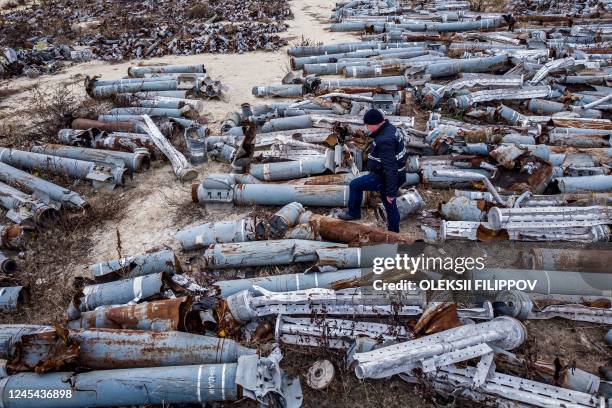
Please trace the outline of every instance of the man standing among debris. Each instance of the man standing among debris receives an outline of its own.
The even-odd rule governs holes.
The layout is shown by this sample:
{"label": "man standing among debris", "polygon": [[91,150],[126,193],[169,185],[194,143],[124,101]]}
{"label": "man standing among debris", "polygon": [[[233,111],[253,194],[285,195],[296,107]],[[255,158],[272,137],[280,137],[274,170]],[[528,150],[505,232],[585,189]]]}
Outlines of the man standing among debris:
{"label": "man standing among debris", "polygon": [[407,154],[403,140],[396,127],[391,124],[379,109],[371,109],[363,116],[367,134],[373,139],[368,146],[367,168],[369,173],[351,181],[350,188],[348,211],[341,213],[338,218],[348,221],[361,219],[361,206],[364,191],[378,191],[385,208],[387,217],[387,226],[389,231],[399,232],[400,217],[396,200],[399,188],[405,180],[405,166],[407,158]]}

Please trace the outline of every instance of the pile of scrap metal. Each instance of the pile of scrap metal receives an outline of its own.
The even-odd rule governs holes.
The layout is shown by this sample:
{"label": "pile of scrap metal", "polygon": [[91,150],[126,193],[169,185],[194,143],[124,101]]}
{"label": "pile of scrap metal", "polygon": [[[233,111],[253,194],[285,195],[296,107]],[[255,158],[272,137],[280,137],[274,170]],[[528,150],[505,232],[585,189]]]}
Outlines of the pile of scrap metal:
{"label": "pile of scrap metal", "polygon": [[[521,378],[526,362],[509,351],[525,342],[526,330],[519,320],[559,317],[608,324],[612,323],[612,314],[606,292],[612,283],[610,273],[574,276],[572,272],[485,269],[471,275],[473,279],[514,277],[519,273],[531,273],[539,283],[532,292],[507,291],[463,305],[429,298],[423,290],[375,291],[366,283],[374,257],[397,254],[398,246],[388,244],[371,247],[349,247],[332,235],[344,221],[336,220],[330,232],[323,217],[316,218],[324,241],[297,239],[268,240],[247,242],[253,223],[276,234],[289,230],[305,212],[294,202],[266,220],[209,224],[177,236],[185,248],[206,248],[203,255],[206,270],[212,279],[218,272],[262,266],[312,264],[306,272],[217,281],[202,286],[183,274],[183,267],[172,251],[165,250],[89,265],[90,283],[79,288],[68,308],[69,323],[64,327],[0,325],[0,357],[6,360],[1,390],[6,396],[27,384],[38,389],[51,386],[64,396],[42,402],[34,398],[25,405],[12,405],[10,397],[6,406],[64,407],[66,395],[71,395],[71,406],[79,407],[153,403],[193,403],[238,399],[242,396],[273,406],[298,407],[303,402],[299,380],[286,377],[278,366],[281,356],[278,344],[328,348],[347,351],[347,363],[359,378],[384,378],[397,374],[407,381],[427,380],[442,394],[477,400],[496,398],[499,403],[520,403],[538,406],[602,407],[609,392],[605,381],[598,376],[560,362],[528,362],[533,369],[530,379]],[[308,375],[308,385],[319,390],[327,387],[333,379],[327,361],[324,379],[318,369]],[[525,266],[548,265],[549,260],[536,253],[525,255]],[[376,242],[402,237],[386,233],[370,229],[370,238]],[[475,368],[464,363],[480,358]],[[265,358],[253,346],[265,351]],[[113,386],[114,392],[100,392]],[[582,255],[593,260],[598,255]],[[147,387],[153,379],[157,387]]]}
{"label": "pile of scrap metal", "polygon": [[[202,108],[202,96],[218,97],[222,89],[221,84],[208,78],[202,65],[190,66],[130,67],[129,72],[134,79],[114,81],[86,80],[88,89],[93,96],[112,96],[123,107],[114,109],[94,120],[83,118],[73,119],[71,128],[60,130],[56,138],[57,142],[33,146],[29,151],[0,147],[0,206],[6,210],[6,217],[17,224],[3,229],[2,249],[18,249],[25,233],[35,227],[50,227],[59,220],[60,211],[83,211],[89,207],[87,200],[78,193],[42,178],[41,174],[57,175],[79,180],[91,181],[94,188],[112,190],[117,186],[123,186],[134,174],[148,171],[152,158],[168,157],[178,180],[186,182],[195,179],[198,173],[194,166],[202,163],[206,158],[204,151],[208,128],[197,120]],[[189,160],[168,141],[181,133],[184,138]],[[14,270],[15,262],[1,255],[0,270],[7,272]],[[166,90],[150,91],[151,84],[166,84]],[[167,77],[151,76],[159,74]]]}
{"label": "pile of scrap metal", "polygon": [[[86,89],[91,98],[112,100],[118,106],[92,120],[79,118],[72,122],[72,129],[65,129],[59,137],[64,143],[91,148],[101,148],[132,152],[139,150],[145,150],[153,156],[160,152],[170,160],[178,179],[182,181],[194,180],[198,172],[191,166],[203,163],[207,158],[205,153],[208,128],[202,123],[203,105],[202,99],[220,98],[225,88],[220,81],[211,79],[203,65],[152,65],[150,66],[133,66],[128,69],[128,77],[120,80],[103,80],[96,78],[86,78],[85,83]],[[183,134],[189,161],[167,140],[166,136],[172,137],[181,130]],[[155,118],[157,123],[152,122],[151,118]]]}
{"label": "pile of scrap metal", "polygon": [[277,50],[288,42],[278,34],[287,29],[286,19],[294,18],[286,0],[267,1],[264,5],[255,0],[214,2],[194,4],[186,0],[173,1],[163,0],[142,1],[138,10],[125,9],[106,2],[95,4],[83,1],[58,0],[50,2],[29,4],[17,10],[4,12],[0,21],[0,44],[7,47],[5,58],[0,55],[0,78],[22,75],[35,76],[39,74],[57,71],[64,60],[85,61],[92,58],[110,61],[159,57],[166,55],[191,55],[205,53],[239,53],[257,50]]}
{"label": "pile of scrap metal", "polygon": [[[91,277],[98,283],[84,287],[70,305],[69,316],[72,320],[66,326],[0,325],[0,356],[4,361],[1,379],[2,398],[6,407],[65,407],[66,402],[75,407],[163,404],[199,404],[217,401],[233,401],[245,398],[256,400],[264,406],[299,407],[303,401],[299,379],[287,376],[279,367],[282,354],[277,346],[272,345],[265,350],[246,347],[232,340],[219,337],[206,330],[204,304],[212,302],[212,298],[197,299],[205,290],[181,275],[181,265],[170,250],[95,264],[90,267]],[[31,399],[24,405],[9,397],[23,388],[25,383],[32,389],[49,389],[50,395]]]}
{"label": "pile of scrap metal", "polygon": [[[229,114],[223,124],[221,136],[210,136],[207,151],[212,158],[232,164],[235,174],[209,176],[192,190],[195,202],[233,202],[237,204],[283,205],[295,200],[310,206],[346,206],[347,184],[363,170],[364,154],[368,141],[361,127],[361,115],[371,107],[382,109],[391,123],[397,126],[411,155],[404,187],[475,189],[459,192],[441,210],[445,220],[422,226],[430,241],[452,238],[595,242],[610,240],[610,193],[612,189],[612,123],[610,119],[612,89],[606,86],[611,73],[608,62],[606,25],[593,26],[590,15],[569,17],[469,12],[463,3],[421,5],[412,11],[405,5],[402,15],[393,1],[355,1],[338,5],[332,30],[366,31],[362,42],[289,48],[292,68],[303,70],[303,77],[294,72],[287,75],[281,85],[253,87],[255,96],[293,98],[294,102],[279,102],[252,106],[244,104],[242,111]],[[351,78],[329,79],[325,76],[340,74]],[[423,115],[430,118],[422,128]]]}
{"label": "pile of scrap metal", "polygon": [[[610,383],[563,360],[529,362],[509,351],[524,344],[527,329],[519,321],[557,318],[612,325],[610,251],[535,248],[517,269],[487,268],[466,273],[472,280],[511,280],[519,277],[538,283],[527,291],[508,290],[484,294],[469,304],[430,300],[422,290],[371,291],[373,257],[395,256],[397,246],[422,240],[438,243],[447,239],[596,242],[610,240],[612,188],[610,134],[607,54],[590,52],[585,16],[572,19],[552,17],[548,19],[470,12],[468,3],[419,2],[402,14],[394,1],[353,1],[337,5],[334,29],[367,31],[363,42],[290,48],[292,68],[304,70],[304,77],[290,72],[281,85],[253,87],[255,96],[289,98],[293,101],[241,106],[243,110],[226,115],[221,135],[207,137],[207,153],[211,158],[231,165],[231,173],[211,174],[192,188],[192,200],[201,203],[284,206],[270,217],[258,211],[240,219],[211,222],[183,229],[175,236],[185,251],[199,251],[208,277],[245,276],[261,266],[283,271],[245,279],[219,280],[211,285],[207,307],[215,311],[207,318],[219,334],[259,343],[267,339],[285,344],[348,350],[348,362],[359,378],[386,378],[396,374],[411,382],[426,382],[442,395],[501,405],[600,407],[610,398]],[[346,207],[349,182],[362,171],[368,139],[362,129],[361,115],[371,107],[380,108],[398,128],[411,154],[404,188],[415,186],[421,190],[457,188],[456,195],[438,208],[425,210],[441,217],[422,217],[423,233],[397,234],[364,224],[347,222],[307,211],[306,207]],[[398,203],[403,220],[423,211],[426,205],[417,189],[404,189]],[[325,389],[333,375],[333,367],[321,362],[308,373],[308,385]],[[559,110],[535,117],[526,112],[554,105]],[[353,78],[327,79],[323,76],[340,74]],[[371,205],[372,197],[366,196],[363,205]],[[536,28],[527,24],[544,21]]]}
{"label": "pile of scrap metal", "polygon": [[[202,101],[197,99],[187,99],[187,92],[193,92],[193,98],[204,95],[219,96],[221,84],[210,79],[202,66],[157,66],[152,67],[132,67],[129,71],[140,78],[114,81],[86,80],[87,89],[92,96],[114,96],[128,103],[129,107],[115,108],[94,120],[79,118],[73,120],[71,129],[61,129],[56,137],[59,144],[47,144],[34,146],[28,151],[5,148],[0,149],[0,188],[3,192],[0,204],[8,211],[7,216],[16,223],[27,223],[44,226],[54,223],[61,208],[76,209],[85,209],[89,204],[78,194],[27,172],[29,170],[61,175],[80,180],[90,180],[95,188],[111,189],[125,184],[132,174],[146,171],[150,165],[151,158],[163,154],[170,160],[179,180],[193,180],[198,174],[192,165],[201,163],[205,157],[202,153],[207,127],[185,116],[197,118],[202,108]],[[167,136],[172,136],[181,129],[184,135],[192,164],[173,146],[162,133],[160,127]],[[143,77],[152,73],[162,73],[168,77]],[[160,84],[166,86],[162,91],[154,87]],[[157,118],[157,125],[150,117]],[[19,190],[10,185],[18,186]]]}
{"label": "pile of scrap metal", "polygon": [[[593,274],[588,279],[576,273],[529,270],[485,269],[471,274],[473,279],[507,278],[527,273],[539,283],[532,292],[508,291],[460,307],[453,302],[430,300],[422,290],[376,291],[360,283],[371,274],[372,257],[396,254],[397,245],[384,245],[371,248],[349,247],[326,235],[326,241],[289,239],[245,242],[253,222],[269,229],[288,227],[301,210],[295,202],[267,220],[209,224],[199,227],[199,233],[184,231],[177,237],[186,249],[204,248],[205,268],[212,278],[217,272],[261,266],[313,264],[306,272],[217,281],[203,287],[183,275],[181,265],[169,250],[95,264],[89,268],[94,283],[80,289],[68,309],[68,328],[43,339],[25,337],[8,351],[6,390],[17,387],[21,378],[34,379],[18,371],[61,371],[68,363],[91,370],[116,369],[112,371],[83,374],[63,373],[76,380],[60,389],[70,390],[81,381],[104,379],[111,382],[132,374],[134,385],[143,381],[138,371],[119,371],[141,367],[180,366],[184,364],[232,364],[255,351],[235,344],[230,338],[252,345],[292,345],[347,350],[347,362],[358,378],[385,378],[397,374],[409,382],[428,381],[440,394],[479,401],[494,398],[501,404],[521,403],[537,406],[561,406],[602,407],[610,396],[608,383],[596,375],[560,362],[530,361],[531,377],[524,379],[525,358],[509,353],[526,341],[526,329],[519,321],[556,317],[608,324],[612,324],[612,312],[606,290],[612,283],[610,274]],[[295,382],[292,388],[275,388],[285,404],[301,404],[300,393]],[[200,346],[212,352],[196,357],[176,345]],[[525,258],[526,265],[540,265],[542,254],[534,253]],[[325,381],[313,382],[309,373],[308,384],[321,389],[328,386],[334,375]],[[45,348],[53,346],[67,353],[49,355]],[[182,391],[180,381],[168,386],[168,392]],[[480,358],[475,368],[464,363]],[[598,254],[581,255],[594,260]],[[195,335],[209,329],[208,336]],[[50,373],[41,378],[55,380]],[[239,223],[248,230],[237,231]],[[237,396],[227,392],[227,400]]]}
{"label": "pile of scrap metal", "polygon": [[39,43],[34,48],[28,49],[0,48],[0,79],[23,75],[34,78],[42,74],[48,74],[56,72],[61,68],[63,61],[84,62],[91,59],[91,54],[89,50],[76,50],[66,45],[56,46],[50,45],[43,43]]}

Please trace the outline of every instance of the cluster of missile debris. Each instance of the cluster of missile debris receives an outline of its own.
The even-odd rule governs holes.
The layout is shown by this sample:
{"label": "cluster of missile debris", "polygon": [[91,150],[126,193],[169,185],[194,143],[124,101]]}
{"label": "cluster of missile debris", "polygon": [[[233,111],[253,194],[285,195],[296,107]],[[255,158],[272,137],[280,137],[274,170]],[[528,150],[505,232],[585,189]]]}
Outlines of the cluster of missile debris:
{"label": "cluster of missile debris", "polygon": [[[211,79],[202,65],[190,66],[167,66],[130,66],[127,78],[119,80],[86,79],[85,84],[88,94],[95,99],[112,102],[116,107],[96,117],[72,119],[70,128],[61,129],[53,139],[56,143],[37,143],[28,150],[0,147],[0,206],[6,210],[6,217],[15,224],[2,226],[0,248],[15,253],[22,249],[26,241],[37,229],[53,227],[66,214],[88,212],[90,208],[87,197],[43,177],[58,176],[90,182],[94,190],[111,190],[136,181],[133,177],[148,170],[153,160],[169,159],[178,181],[194,180],[199,174],[195,167],[207,160],[204,152],[205,138],[209,131],[202,117],[204,99],[218,98],[225,88],[219,81]],[[2,288],[9,300],[5,310],[13,310],[19,299],[27,299],[25,287]],[[0,251],[0,267],[2,272],[10,274],[14,272],[18,264],[8,255]],[[185,155],[174,146],[185,146]]]}
{"label": "cluster of missile debris", "polygon": [[[493,406],[606,407],[612,397],[610,367],[587,371],[562,359],[533,361],[520,352],[533,321],[553,319],[589,323],[609,330],[612,324],[610,235],[612,190],[609,105],[609,27],[601,17],[610,8],[606,2],[512,4],[508,14],[472,11],[468,2],[361,0],[336,4],[331,30],[354,31],[363,38],[351,43],[289,48],[293,70],[278,85],[253,87],[255,96],[286,98],[283,102],[242,105],[242,111],[227,114],[218,136],[196,131],[194,157],[227,163],[227,172],[207,175],[192,186],[192,201],[228,209],[253,205],[275,207],[269,214],[256,210],[243,217],[192,225],[175,234],[184,255],[194,256],[202,274],[192,276],[173,251],[165,250],[90,265],[89,277],[68,306],[65,326],[0,325],[0,356],[7,360],[0,387],[6,407],[64,407],[62,399],[12,399],[7,396],[23,388],[59,390],[72,395],[72,407],[156,404],[186,404],[253,399],[266,406],[307,406],[300,379],[287,375],[279,366],[285,346],[344,350],[346,366],[361,380],[380,380],[395,376],[412,383],[426,382],[446,401],[461,399]],[[450,294],[434,294],[421,290],[373,290],[373,280],[448,280],[448,276],[430,269],[407,275],[395,270],[374,274],[375,257],[395,257],[398,252],[416,250],[415,254],[447,252],[456,244],[472,243],[517,241],[518,265],[470,270],[460,277],[479,281],[525,279],[535,283],[527,291],[509,290],[479,293],[459,302]],[[398,206],[403,220],[401,233],[387,231],[370,222],[347,222],[335,218],[335,208],[347,206],[349,182],[364,172],[369,140],[361,125],[363,112],[373,107],[382,110],[402,135],[410,156]],[[82,132],[66,131],[71,140],[97,140],[91,132],[135,132],[169,158],[179,181],[198,178],[187,159],[165,139],[165,122],[154,123],[142,109],[183,109],[179,108],[153,105],[112,112],[117,121],[91,122]],[[181,97],[162,93],[179,89],[177,79],[112,83],[91,79],[87,89],[95,97],[154,94],[157,101]],[[329,360],[319,360],[304,375],[308,387],[323,391],[333,383],[336,369]],[[363,203],[367,213],[384,220],[384,209],[375,196],[365,195]],[[0,307],[13,311],[26,296],[0,291]],[[197,67],[166,67],[159,75],[197,73]],[[455,190],[436,207],[431,207],[430,192]],[[148,77],[152,72],[130,70],[130,77]],[[12,243],[16,235],[5,232],[1,242]],[[604,338],[611,345],[612,330]],[[406,232],[407,223],[419,225]]]}
{"label": "cluster of missile debris", "polygon": [[31,77],[57,72],[67,60],[76,63],[95,59],[114,61],[159,57],[167,55],[191,55],[205,53],[240,53],[258,50],[276,51],[288,42],[280,35],[288,28],[285,20],[292,19],[293,15],[286,0],[270,0],[263,5],[257,0],[193,3],[183,0],[179,1],[155,0],[143,2],[138,10],[120,7],[111,2],[93,3],[77,1],[55,0],[42,4],[34,3],[13,11],[4,11],[0,20],[0,79],[24,75]]}
{"label": "cluster of missile debris", "polygon": [[[288,48],[291,70],[280,84],[256,84],[253,96],[278,99],[258,104],[243,104],[241,111],[227,114],[220,136],[208,136],[206,149],[211,159],[230,164],[231,173],[209,174],[192,188],[192,198],[203,205],[284,206],[268,220],[258,215],[200,225],[180,231],[177,236],[185,250],[205,250],[202,256],[206,269],[246,268],[307,262],[305,273],[232,280],[218,285],[228,298],[216,308],[216,324],[229,312],[218,332],[259,339],[263,329],[259,321],[267,316],[276,341],[305,346],[347,349],[347,363],[359,378],[387,378],[394,375],[416,383],[424,375],[439,393],[481,402],[494,400],[498,406],[605,406],[610,396],[610,371],[594,372],[563,368],[562,381],[551,380],[552,361],[539,362],[538,375],[529,377],[519,369],[525,359],[509,352],[526,342],[525,326],[518,321],[558,318],[591,322],[610,328],[612,314],[609,287],[612,163],[610,107],[609,28],[603,16],[610,12],[607,2],[574,2],[567,16],[564,3],[498,13],[472,11],[468,2],[353,1],[336,4],[331,31],[355,32],[358,42]],[[518,241],[528,249],[527,262],[512,268],[489,268],[469,273],[475,281],[525,279],[538,283],[528,293],[514,290],[491,293],[470,304],[440,301],[423,293],[372,291],[371,251],[393,257],[397,250],[370,246],[376,244],[414,245],[420,241],[440,247],[456,243]],[[347,206],[350,181],[364,173],[369,139],[363,129],[362,115],[370,108],[380,109],[401,134],[410,153],[402,193],[398,199],[403,231],[393,234],[367,224],[335,220],[335,208]],[[363,206],[384,222],[384,211],[377,197],[364,196]],[[387,315],[420,317],[416,327],[383,319]],[[431,192],[449,192],[443,200],[431,206]],[[583,377],[588,387],[578,387],[574,375]],[[236,295],[227,288],[235,285],[246,291]],[[329,373],[322,362],[315,371]],[[237,334],[237,322],[246,325]],[[420,227],[405,230],[407,223]]]}
{"label": "cluster of missile debris", "polygon": [[[487,268],[470,273],[473,279],[510,279],[520,274],[538,282],[530,293],[513,290],[490,293],[472,302],[455,302],[420,290],[384,291],[371,289],[373,256],[393,256],[406,241],[402,236],[371,227],[338,235],[346,222],[310,214],[296,201],[266,219],[253,217],[233,222],[215,222],[179,231],[176,237],[185,251],[199,250],[210,282],[195,282],[171,249],[89,265],[89,282],[78,289],[67,310],[68,323],[62,326],[0,325],[0,357],[5,358],[2,389],[9,406],[46,407],[65,406],[63,400],[23,400],[19,406],[6,396],[27,385],[33,389],[51,388],[72,394],[71,406],[115,406],[122,405],[199,403],[250,398],[269,406],[301,406],[303,398],[299,379],[287,377],[279,367],[283,346],[346,350],[346,364],[359,379],[382,379],[397,375],[409,382],[418,382],[424,375],[438,393],[479,401],[493,398],[501,405],[603,407],[610,396],[609,383],[598,375],[558,361],[530,361],[533,377],[524,379],[525,357],[511,352],[525,343],[528,334],[524,321],[557,318],[612,325],[612,314],[608,292],[612,277],[603,267],[594,272],[574,272],[559,269],[581,265],[580,258],[606,256],[605,251],[577,251],[573,254],[533,250],[524,254],[524,269]],[[302,265],[305,271],[227,280],[214,277],[260,267],[282,266]],[[322,359],[305,376],[309,388],[326,389],[334,379],[334,365]],[[258,234],[289,235],[305,220],[320,233],[319,239],[260,239]],[[374,245],[358,247],[341,242],[364,236]],[[563,263],[564,256],[577,257],[573,264]],[[142,387],[154,381],[155,387]]]}

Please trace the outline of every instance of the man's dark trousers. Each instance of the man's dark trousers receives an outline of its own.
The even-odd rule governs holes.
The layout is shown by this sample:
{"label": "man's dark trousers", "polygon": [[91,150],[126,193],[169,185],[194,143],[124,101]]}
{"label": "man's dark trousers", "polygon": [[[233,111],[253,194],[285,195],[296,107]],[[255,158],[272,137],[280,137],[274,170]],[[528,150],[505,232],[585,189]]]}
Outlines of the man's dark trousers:
{"label": "man's dark trousers", "polygon": [[[350,189],[349,195],[348,214],[357,219],[361,218],[361,204],[363,200],[363,191],[377,191],[379,192],[386,211],[388,231],[399,232],[400,216],[397,205],[397,197],[391,204],[387,200],[387,195],[384,184],[384,175],[372,172],[352,180],[349,185]],[[403,171],[398,174],[401,180],[405,180],[405,174]]]}

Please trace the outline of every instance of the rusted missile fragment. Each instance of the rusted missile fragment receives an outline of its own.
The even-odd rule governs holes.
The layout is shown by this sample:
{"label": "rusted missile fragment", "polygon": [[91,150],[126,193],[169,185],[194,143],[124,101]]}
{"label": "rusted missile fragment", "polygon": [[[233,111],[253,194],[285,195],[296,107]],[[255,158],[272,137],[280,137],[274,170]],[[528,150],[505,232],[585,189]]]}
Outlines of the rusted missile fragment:
{"label": "rusted missile fragment", "polygon": [[612,130],[612,122],[606,119],[572,118],[560,118],[552,117],[551,121],[553,125],[559,127],[580,128],[595,129],[608,130]]}
{"label": "rusted missile fragment", "polygon": [[72,121],[71,126],[74,129],[86,130],[88,129],[95,128],[103,131],[112,132],[138,132],[138,126],[131,122],[105,122],[89,119],[79,118]]}
{"label": "rusted missile fragment", "polygon": [[22,248],[25,242],[26,234],[26,230],[24,227],[14,224],[12,225],[4,226],[0,226],[0,248],[7,249],[17,249]]}
{"label": "rusted missile fragment", "polygon": [[257,350],[244,347],[232,340],[175,331],[159,333],[139,330],[98,329],[78,330],[65,330],[57,327],[52,331],[23,335],[14,345],[12,356],[8,359],[7,367],[10,372],[34,371],[38,373],[57,371],[73,366],[89,369],[106,369],[175,366],[182,365],[237,362],[240,356],[257,354]]}
{"label": "rusted missile fragment", "polygon": [[202,327],[198,312],[191,310],[192,298],[184,296],[179,298],[154,301],[133,305],[102,307],[93,311],[83,312],[79,318],[68,323],[68,328],[102,328],[148,330],[160,332],[169,331],[201,332]]}
{"label": "rusted missile fragment", "polygon": [[536,293],[530,293],[528,296],[536,307],[536,308],[541,309],[551,305],[578,305],[585,306],[589,308],[593,308],[608,309],[612,308],[612,298],[603,296],[593,296],[571,295],[547,295]]}
{"label": "rusted missile fragment", "polygon": [[7,360],[12,353],[12,348],[17,339],[26,334],[30,334],[54,330],[51,326],[36,325],[20,324],[2,324],[0,327],[0,358]]}
{"label": "rusted missile fragment", "polygon": [[340,173],[338,174],[334,174],[315,176],[292,180],[287,181],[286,184],[311,185],[348,185],[352,179],[356,177],[351,173]]}
{"label": "rusted missile fragment", "polygon": [[144,138],[117,136],[113,133],[106,137],[94,140],[92,143],[93,148],[135,153],[136,149],[142,148],[146,148],[153,160],[159,152],[153,142],[149,138]]}
{"label": "rusted missile fragment", "polygon": [[542,22],[540,23],[547,22],[566,22],[571,24],[574,19],[571,15],[534,15],[526,14],[524,15],[513,15],[514,19],[519,22]]}
{"label": "rusted missile fragment", "polygon": [[427,306],[414,328],[413,333],[417,336],[427,335],[442,332],[457,327],[461,326],[457,312],[457,306],[455,303],[447,302],[430,302]]}
{"label": "rusted missile fragment", "polygon": [[68,338],[68,331],[57,326],[52,330],[29,334],[25,334],[16,339],[9,356],[6,367],[9,373],[13,373],[29,371],[33,371],[39,374],[52,371],[57,371],[67,366],[77,364],[80,350],[78,344]]}
{"label": "rusted missile fragment", "polygon": [[504,132],[500,129],[489,127],[486,128],[469,130],[470,129],[459,129],[458,135],[464,138],[466,143],[482,143],[493,144],[497,145],[502,143]]}
{"label": "rusted missile fragment", "polygon": [[374,227],[367,226],[359,223],[343,221],[338,219],[317,215],[313,215],[310,220],[310,223],[314,228],[316,232],[322,239],[337,242],[352,244],[394,243],[413,244],[415,241],[424,239],[424,236],[408,236]]}
{"label": "rusted missile fragment", "polygon": [[83,367],[98,369],[152,367],[197,364],[226,363],[237,362],[240,356],[257,354],[257,350],[244,347],[232,340],[209,336],[173,331],[161,333],[134,330],[92,329],[88,330],[70,331],[68,338],[78,344],[80,350],[78,364]]}
{"label": "rusted missile fragment", "polygon": [[588,47],[590,48],[585,48],[580,51],[586,54],[611,54],[612,52],[612,48],[610,47]]}
{"label": "rusted missile fragment", "polygon": [[553,166],[548,162],[536,156],[529,154],[524,154],[512,160],[514,163],[522,169],[529,169],[529,171],[524,171],[518,172],[513,169],[511,170],[501,167],[499,167],[496,175],[492,181],[494,185],[501,188],[506,192],[516,192],[520,194],[526,191],[530,191],[534,194],[542,194],[552,179],[553,173]]}

